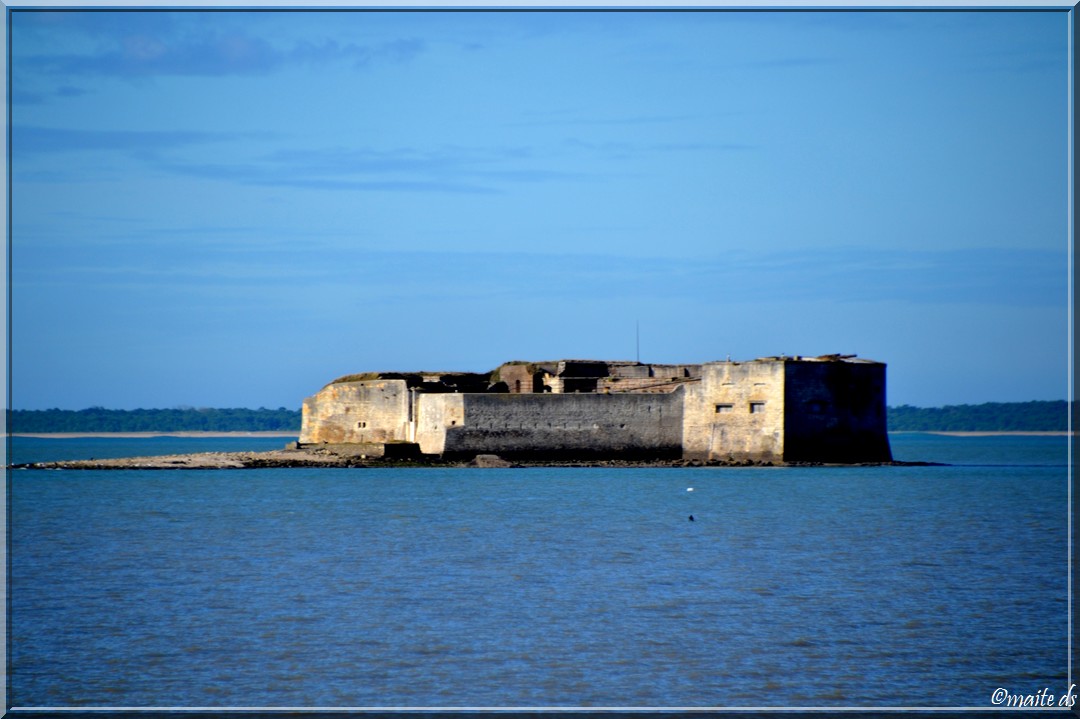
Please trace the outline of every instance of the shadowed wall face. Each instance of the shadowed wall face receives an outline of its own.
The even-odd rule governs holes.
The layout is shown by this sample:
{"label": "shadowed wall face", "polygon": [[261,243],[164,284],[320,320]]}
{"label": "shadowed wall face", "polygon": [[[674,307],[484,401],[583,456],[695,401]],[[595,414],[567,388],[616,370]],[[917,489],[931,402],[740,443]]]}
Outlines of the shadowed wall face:
{"label": "shadowed wall face", "polygon": [[[601,456],[619,458],[662,458],[679,457],[682,453],[683,402],[681,393],[649,395],[635,394],[584,394],[459,394],[463,402],[462,422],[446,427],[444,456],[469,456],[489,452],[512,458],[585,458]],[[420,397],[422,405],[429,397]]]}
{"label": "shadowed wall face", "polygon": [[839,463],[891,461],[891,453],[887,433],[885,397],[885,364],[865,362],[811,362],[786,363],[784,449],[784,461],[810,461]]}

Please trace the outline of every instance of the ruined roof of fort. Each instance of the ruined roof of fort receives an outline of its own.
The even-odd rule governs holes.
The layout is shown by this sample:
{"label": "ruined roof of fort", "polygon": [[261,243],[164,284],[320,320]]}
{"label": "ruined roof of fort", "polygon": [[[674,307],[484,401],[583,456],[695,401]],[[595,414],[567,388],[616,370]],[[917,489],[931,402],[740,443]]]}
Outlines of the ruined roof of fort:
{"label": "ruined roof of fort", "polygon": [[[441,381],[476,381],[493,375],[497,369],[486,372],[441,371],[376,371],[345,375],[335,379],[327,385],[383,379],[403,379],[407,381],[419,383],[426,382],[425,378],[437,378]],[[504,362],[500,367],[511,365],[525,365],[537,370],[543,370],[554,374],[560,365],[605,365],[609,367],[700,367],[703,363],[654,363],[626,360],[567,359],[535,361],[515,360]],[[777,362],[841,362],[871,364],[882,364],[877,361],[858,357],[854,354],[842,354],[836,353],[816,356],[788,355],[765,356],[749,360],[716,360],[715,362],[731,362],[735,364]]]}
{"label": "ruined roof of fort", "polygon": [[866,364],[882,364],[874,360],[864,358],[860,358],[855,354],[828,354],[811,357],[798,355],[792,356],[783,355],[762,357],[752,361],[757,362],[798,361],[813,362],[844,362]]}
{"label": "ruined roof of fort", "polygon": [[437,371],[372,371],[346,375],[337,378],[328,383],[327,386],[338,384],[354,382],[371,381],[382,379],[403,379],[407,381],[422,382],[423,378],[434,377],[447,380],[455,379],[470,380],[490,377],[490,372]]}

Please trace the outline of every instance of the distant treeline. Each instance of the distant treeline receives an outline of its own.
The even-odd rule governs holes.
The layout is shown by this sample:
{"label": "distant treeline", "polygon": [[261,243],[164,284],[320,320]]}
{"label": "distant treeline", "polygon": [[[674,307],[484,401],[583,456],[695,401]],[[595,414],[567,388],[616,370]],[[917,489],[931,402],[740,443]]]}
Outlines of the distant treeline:
{"label": "distant treeline", "polygon": [[288,409],[196,408],[116,410],[93,407],[82,410],[13,410],[8,413],[8,433],[156,432],[209,431],[215,432],[238,431],[300,431],[301,411]]}
{"label": "distant treeline", "polygon": [[986,403],[978,405],[956,405],[937,408],[921,408],[905,405],[887,408],[888,427],[891,431],[1066,431],[1068,427],[1068,402],[1062,401],[1035,401],[1015,403]]}
{"label": "distant treeline", "polygon": [[[146,432],[213,431],[280,431],[299,432],[301,425],[301,411],[284,409],[230,409],[194,408],[117,410],[94,407],[82,410],[13,410],[9,412],[7,432],[13,433]],[[1032,401],[1019,403],[988,403],[977,405],[958,405],[935,408],[922,408],[905,405],[887,409],[889,431],[1066,431],[1068,408],[1066,401]]]}

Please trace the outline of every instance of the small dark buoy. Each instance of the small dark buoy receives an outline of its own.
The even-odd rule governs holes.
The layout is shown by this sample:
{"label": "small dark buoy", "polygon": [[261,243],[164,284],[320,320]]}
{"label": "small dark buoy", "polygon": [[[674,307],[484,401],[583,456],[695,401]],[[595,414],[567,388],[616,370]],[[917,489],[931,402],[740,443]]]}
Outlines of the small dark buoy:
{"label": "small dark buoy", "polygon": [[695,521],[694,517],[693,515],[689,515],[688,519],[692,522]]}

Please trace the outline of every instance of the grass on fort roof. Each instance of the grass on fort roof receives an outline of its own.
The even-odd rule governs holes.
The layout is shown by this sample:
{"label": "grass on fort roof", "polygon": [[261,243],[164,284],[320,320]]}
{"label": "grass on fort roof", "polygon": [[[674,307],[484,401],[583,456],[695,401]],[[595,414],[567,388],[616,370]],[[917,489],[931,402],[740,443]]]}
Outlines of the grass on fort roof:
{"label": "grass on fort roof", "polygon": [[[398,376],[413,375],[442,375],[446,376],[461,375],[483,374],[485,373],[458,372],[450,371],[417,371],[413,372],[368,372],[346,375],[338,378],[325,385],[330,386],[336,384],[377,380],[382,378],[386,375]],[[497,370],[487,373],[491,377],[497,374]],[[497,381],[493,379],[490,381]]]}
{"label": "grass on fort roof", "polygon": [[343,376],[335,379],[326,385],[329,386],[334,384],[375,380],[380,378],[380,372],[363,372],[365,373],[352,374]]}

